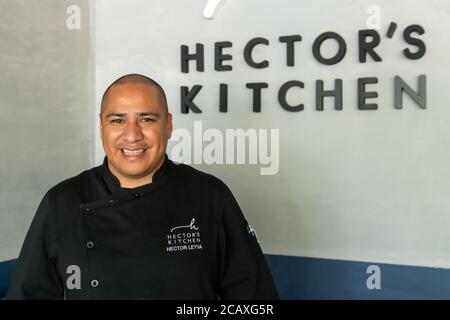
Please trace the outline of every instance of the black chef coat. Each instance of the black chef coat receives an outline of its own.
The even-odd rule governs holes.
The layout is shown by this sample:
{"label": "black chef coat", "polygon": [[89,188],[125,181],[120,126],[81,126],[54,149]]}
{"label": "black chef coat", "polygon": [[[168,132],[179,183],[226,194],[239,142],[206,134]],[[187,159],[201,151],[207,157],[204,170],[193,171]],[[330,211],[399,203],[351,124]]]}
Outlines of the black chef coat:
{"label": "black chef coat", "polygon": [[215,299],[277,299],[278,295],[264,257],[253,230],[248,224],[231,192],[225,184],[217,178],[186,165],[173,163],[166,155],[163,165],[155,172],[152,183],[131,189],[120,187],[120,182],[108,169],[106,156],[103,164],[62,182],[50,189],[42,199],[26,237],[16,265],[10,289],[7,298],[14,299]]}

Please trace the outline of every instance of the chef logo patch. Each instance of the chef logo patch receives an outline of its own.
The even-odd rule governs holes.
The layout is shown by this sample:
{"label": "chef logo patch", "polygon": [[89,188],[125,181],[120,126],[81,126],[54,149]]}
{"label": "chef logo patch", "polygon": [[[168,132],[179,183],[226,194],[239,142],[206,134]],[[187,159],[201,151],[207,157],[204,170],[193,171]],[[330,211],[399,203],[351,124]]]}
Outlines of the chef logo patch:
{"label": "chef logo patch", "polygon": [[167,246],[166,251],[169,252],[191,250],[202,250],[203,248],[201,242],[199,227],[195,223],[195,218],[192,218],[190,224],[186,225],[182,225],[173,227],[167,235]]}
{"label": "chef logo patch", "polygon": [[248,224],[247,227],[247,231],[249,235],[255,238],[258,242],[259,244],[259,241],[257,237],[257,234],[255,230],[252,226]]}

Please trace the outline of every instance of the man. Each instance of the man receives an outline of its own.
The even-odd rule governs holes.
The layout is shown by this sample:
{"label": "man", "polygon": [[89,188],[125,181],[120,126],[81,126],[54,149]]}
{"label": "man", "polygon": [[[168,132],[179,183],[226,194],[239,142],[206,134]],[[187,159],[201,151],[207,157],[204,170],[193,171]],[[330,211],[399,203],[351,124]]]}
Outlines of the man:
{"label": "man", "polygon": [[132,74],[121,77],[110,85],[103,95],[100,117],[101,135],[106,156],[103,164],[60,183],[49,190],[41,202],[27,235],[16,266],[11,286],[7,297],[11,299],[191,299],[278,299],[276,289],[253,230],[248,224],[232,194],[225,184],[216,178],[186,165],[176,165],[166,157],[166,147],[172,131],[172,116],[168,111],[164,90],[154,81],[142,75]]}

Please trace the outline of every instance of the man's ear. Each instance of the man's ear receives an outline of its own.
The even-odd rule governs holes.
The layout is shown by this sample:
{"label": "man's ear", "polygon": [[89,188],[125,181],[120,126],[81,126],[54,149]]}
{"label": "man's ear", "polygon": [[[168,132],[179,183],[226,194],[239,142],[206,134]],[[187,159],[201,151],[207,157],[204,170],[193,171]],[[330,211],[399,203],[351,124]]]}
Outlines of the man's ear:
{"label": "man's ear", "polygon": [[99,115],[99,121],[100,119],[99,123],[100,137],[101,139],[102,137],[102,117],[100,112]]}
{"label": "man's ear", "polygon": [[173,127],[173,118],[171,113],[168,113],[167,116],[166,123],[168,134],[168,139],[170,139],[172,135]]}

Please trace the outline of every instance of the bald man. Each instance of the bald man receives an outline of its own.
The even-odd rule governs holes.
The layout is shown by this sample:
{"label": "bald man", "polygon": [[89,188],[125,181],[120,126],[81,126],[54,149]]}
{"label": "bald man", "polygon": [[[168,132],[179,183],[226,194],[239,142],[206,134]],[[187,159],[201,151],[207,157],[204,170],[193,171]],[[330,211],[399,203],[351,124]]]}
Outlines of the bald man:
{"label": "bald man", "polygon": [[132,74],[119,78],[108,87],[102,98],[100,118],[101,138],[106,155],[103,164],[62,182],[51,188],[42,199],[26,237],[16,266],[7,298],[12,299],[277,299],[278,295],[263,254],[258,244],[254,230],[248,224],[231,192],[225,184],[215,177],[183,164],[175,165],[166,155],[167,142],[172,132],[172,116],[169,112],[164,91],[158,83],[144,75]]}

